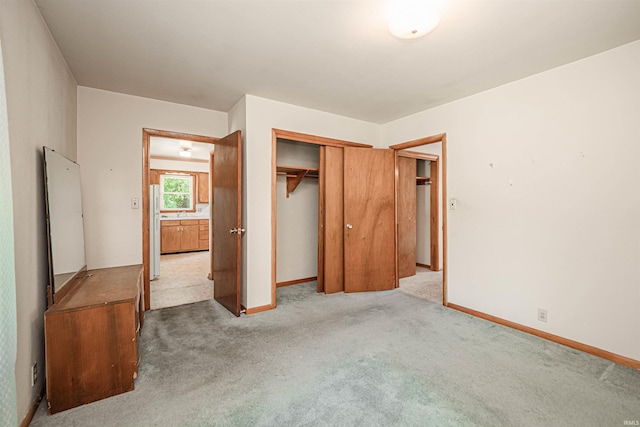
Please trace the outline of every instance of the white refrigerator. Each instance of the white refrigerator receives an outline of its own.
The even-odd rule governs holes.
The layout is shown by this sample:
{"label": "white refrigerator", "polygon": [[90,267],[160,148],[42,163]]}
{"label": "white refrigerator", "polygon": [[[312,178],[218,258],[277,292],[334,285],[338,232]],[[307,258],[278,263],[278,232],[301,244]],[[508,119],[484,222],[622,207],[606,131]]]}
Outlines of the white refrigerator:
{"label": "white refrigerator", "polygon": [[151,185],[150,188],[150,238],[150,269],[150,280],[156,279],[160,274],[160,185]]}

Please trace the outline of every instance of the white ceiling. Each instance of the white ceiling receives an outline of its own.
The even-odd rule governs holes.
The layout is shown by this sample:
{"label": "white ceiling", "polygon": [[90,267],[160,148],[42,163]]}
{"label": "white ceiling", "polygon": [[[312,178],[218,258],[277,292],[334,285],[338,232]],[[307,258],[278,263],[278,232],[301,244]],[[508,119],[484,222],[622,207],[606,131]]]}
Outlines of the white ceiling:
{"label": "white ceiling", "polygon": [[443,0],[444,15],[441,24],[433,33],[417,40],[398,40],[388,33],[384,16],[385,0],[35,0],[79,85],[224,111],[228,110],[246,93],[378,123],[382,123],[500,85],[636,40],[640,39],[640,0]]}
{"label": "white ceiling", "polygon": [[151,136],[150,138],[149,153],[151,157],[165,157],[174,158],[177,160],[185,161],[185,157],[180,157],[179,152],[185,148],[188,148],[192,152],[191,160],[205,160],[208,162],[210,158],[210,152],[214,150],[214,145],[206,143],[202,143],[184,140]]}

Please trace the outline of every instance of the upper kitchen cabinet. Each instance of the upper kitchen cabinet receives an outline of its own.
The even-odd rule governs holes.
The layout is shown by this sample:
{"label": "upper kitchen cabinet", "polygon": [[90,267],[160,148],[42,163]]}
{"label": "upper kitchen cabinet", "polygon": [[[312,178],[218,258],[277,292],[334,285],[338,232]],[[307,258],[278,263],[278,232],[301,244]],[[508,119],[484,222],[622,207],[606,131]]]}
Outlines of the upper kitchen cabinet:
{"label": "upper kitchen cabinet", "polygon": [[197,203],[209,203],[209,173],[197,173]]}

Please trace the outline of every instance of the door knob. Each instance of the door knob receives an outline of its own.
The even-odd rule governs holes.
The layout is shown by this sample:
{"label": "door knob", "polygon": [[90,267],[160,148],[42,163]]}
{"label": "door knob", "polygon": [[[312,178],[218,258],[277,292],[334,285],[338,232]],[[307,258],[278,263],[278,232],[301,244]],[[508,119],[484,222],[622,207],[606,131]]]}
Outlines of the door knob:
{"label": "door knob", "polygon": [[352,229],[353,228],[352,224],[346,224],[346,228],[348,229]]}

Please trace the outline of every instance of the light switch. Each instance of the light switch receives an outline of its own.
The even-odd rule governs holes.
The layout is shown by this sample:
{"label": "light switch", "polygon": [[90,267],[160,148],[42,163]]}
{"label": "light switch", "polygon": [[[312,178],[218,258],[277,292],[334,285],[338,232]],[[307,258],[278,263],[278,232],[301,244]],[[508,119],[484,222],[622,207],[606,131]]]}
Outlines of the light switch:
{"label": "light switch", "polygon": [[457,199],[453,198],[449,199],[449,209],[452,210],[456,210],[457,208]]}
{"label": "light switch", "polygon": [[137,198],[132,198],[131,201],[131,209],[138,209],[139,207],[139,199]]}

